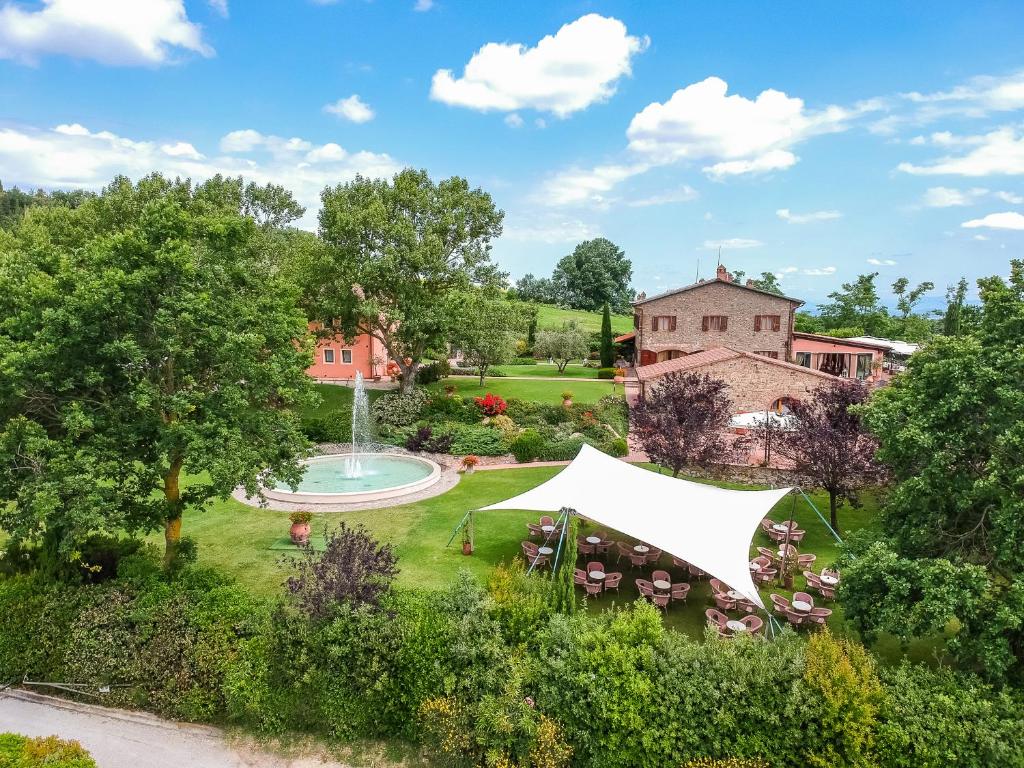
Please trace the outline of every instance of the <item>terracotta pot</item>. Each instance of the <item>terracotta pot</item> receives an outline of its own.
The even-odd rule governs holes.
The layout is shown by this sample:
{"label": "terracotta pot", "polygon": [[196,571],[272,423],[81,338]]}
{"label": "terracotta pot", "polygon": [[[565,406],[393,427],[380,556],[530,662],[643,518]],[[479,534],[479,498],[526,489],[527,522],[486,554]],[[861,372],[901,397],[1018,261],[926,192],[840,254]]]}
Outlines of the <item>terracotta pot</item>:
{"label": "terracotta pot", "polygon": [[307,543],[310,535],[311,527],[309,523],[293,523],[290,529],[290,537],[292,542],[297,545]]}
{"label": "terracotta pot", "polygon": [[783,584],[786,589],[792,589],[794,582],[794,577],[792,573],[787,573],[783,579]]}
{"label": "terracotta pot", "polygon": [[472,554],[473,550],[472,543],[468,541],[464,541],[462,545],[462,551],[464,555],[468,556]]}
{"label": "terracotta pot", "polygon": [[571,399],[564,399],[563,401],[563,405],[565,408],[569,408],[573,405],[573,400]]}
{"label": "terracotta pot", "polygon": [[463,468],[463,473],[466,474],[472,474],[475,470],[475,466],[468,465],[464,465]]}

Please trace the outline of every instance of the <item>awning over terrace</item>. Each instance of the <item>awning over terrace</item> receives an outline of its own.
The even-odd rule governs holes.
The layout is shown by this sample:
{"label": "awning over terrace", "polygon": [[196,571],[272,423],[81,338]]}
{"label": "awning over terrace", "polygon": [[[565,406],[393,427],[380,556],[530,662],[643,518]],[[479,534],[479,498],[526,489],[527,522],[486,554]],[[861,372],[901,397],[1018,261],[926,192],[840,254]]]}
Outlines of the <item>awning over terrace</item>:
{"label": "awning over terrace", "polygon": [[481,510],[526,510],[555,512],[567,506],[585,518],[643,541],[685,561],[716,577],[758,605],[764,607],[751,578],[749,548],[761,520],[791,489],[787,488],[763,491],[728,490],[658,474],[611,457],[585,444],[575,459],[555,477],[533,489],[501,502],[487,506]]}

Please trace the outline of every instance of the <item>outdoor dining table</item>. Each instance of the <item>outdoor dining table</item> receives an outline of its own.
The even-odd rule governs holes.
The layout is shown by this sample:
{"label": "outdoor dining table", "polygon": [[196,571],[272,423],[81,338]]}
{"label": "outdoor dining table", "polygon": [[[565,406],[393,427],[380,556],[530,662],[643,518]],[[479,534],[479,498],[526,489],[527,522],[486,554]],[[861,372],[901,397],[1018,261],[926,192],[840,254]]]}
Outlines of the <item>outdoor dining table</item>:
{"label": "outdoor dining table", "polygon": [[540,546],[537,551],[541,555],[549,555],[553,553],[553,548],[546,546]]}
{"label": "outdoor dining table", "polygon": [[820,577],[821,582],[826,585],[831,586],[836,586],[839,582],[839,578],[831,575],[826,574],[822,574]]}
{"label": "outdoor dining table", "polygon": [[594,536],[589,536],[585,539],[588,544],[597,544],[601,543],[601,538]]}
{"label": "outdoor dining table", "polygon": [[726,627],[731,631],[735,633],[741,633],[747,631],[747,627],[742,621],[731,619],[726,622]]}
{"label": "outdoor dining table", "polygon": [[806,601],[800,600],[793,600],[791,604],[793,609],[804,613],[808,612],[812,609],[812,605]]}
{"label": "outdoor dining table", "polygon": [[659,579],[652,582],[653,586],[657,589],[662,590],[669,590],[671,587],[671,583],[667,581]]}
{"label": "outdoor dining table", "polygon": [[650,548],[644,545],[635,545],[633,548],[635,552],[641,554],[645,554],[649,552]]}
{"label": "outdoor dining table", "polygon": [[595,571],[597,570],[588,572],[588,576],[592,579],[596,581],[603,581],[606,577],[606,573],[601,571]]}
{"label": "outdoor dining table", "polygon": [[742,600],[744,599],[743,595],[735,590],[728,590],[726,593],[727,597],[733,600]]}
{"label": "outdoor dining table", "polygon": [[753,561],[749,562],[749,568],[751,572],[757,572],[761,570],[761,565]]}
{"label": "outdoor dining table", "polygon": [[542,525],[541,530],[546,533],[554,532],[555,528],[553,525],[552,525]]}
{"label": "outdoor dining table", "polygon": [[788,525],[779,523],[773,525],[772,527],[775,531],[782,532],[786,532],[788,529]]}

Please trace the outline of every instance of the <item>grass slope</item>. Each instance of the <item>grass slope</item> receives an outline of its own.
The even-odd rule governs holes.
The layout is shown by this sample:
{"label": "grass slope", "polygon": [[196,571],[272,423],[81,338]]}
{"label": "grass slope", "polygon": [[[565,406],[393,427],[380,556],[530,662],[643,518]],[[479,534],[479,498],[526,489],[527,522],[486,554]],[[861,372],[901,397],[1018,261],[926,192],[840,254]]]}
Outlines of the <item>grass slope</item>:
{"label": "grass slope", "polygon": [[[534,304],[538,312],[537,319],[538,328],[559,328],[567,321],[574,320],[586,331],[596,333],[600,332],[602,317],[602,313],[568,309],[546,304]],[[631,316],[613,314],[611,318],[613,334],[618,335],[631,331],[633,327],[633,320]]]}
{"label": "grass slope", "polygon": [[622,385],[615,386],[613,391],[613,382],[606,380],[596,380],[580,379],[579,381],[567,382],[536,377],[536,380],[511,380],[503,378],[487,378],[483,387],[479,386],[479,379],[475,377],[452,376],[429,386],[436,391],[451,384],[461,396],[468,397],[483,396],[489,392],[507,399],[512,398],[550,404],[562,403],[562,393],[568,389],[573,392],[575,402],[592,403],[609,394],[622,395]]}
{"label": "grass slope", "polygon": [[564,378],[597,379],[598,368],[587,367],[577,364],[570,364],[560,373],[556,365],[540,362],[536,365],[508,365],[494,366],[493,370],[510,377]]}

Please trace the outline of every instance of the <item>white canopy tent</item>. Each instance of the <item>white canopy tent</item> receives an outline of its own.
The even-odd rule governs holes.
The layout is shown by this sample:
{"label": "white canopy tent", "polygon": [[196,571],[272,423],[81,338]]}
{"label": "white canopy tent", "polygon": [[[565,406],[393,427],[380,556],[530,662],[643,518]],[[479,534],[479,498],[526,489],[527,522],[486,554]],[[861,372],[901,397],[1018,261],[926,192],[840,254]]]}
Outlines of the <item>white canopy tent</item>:
{"label": "white canopy tent", "polygon": [[787,488],[763,491],[741,491],[724,489],[658,474],[611,457],[585,444],[575,459],[555,477],[531,490],[480,510],[529,510],[554,513],[567,506],[583,517],[646,542],[711,574],[759,606],[765,608],[749,573],[749,546],[761,520],[791,489]]}

